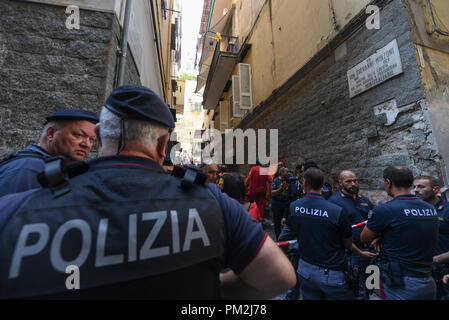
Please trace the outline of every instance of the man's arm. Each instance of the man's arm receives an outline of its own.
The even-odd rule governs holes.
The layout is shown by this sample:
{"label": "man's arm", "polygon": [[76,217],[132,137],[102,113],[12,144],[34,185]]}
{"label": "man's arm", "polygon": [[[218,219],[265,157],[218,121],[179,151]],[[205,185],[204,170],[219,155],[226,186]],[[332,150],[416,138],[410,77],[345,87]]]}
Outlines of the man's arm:
{"label": "man's arm", "polygon": [[444,253],[433,257],[433,261],[435,265],[447,263],[449,263],[449,252],[446,252]]}
{"label": "man's arm", "polygon": [[368,251],[363,251],[358,248],[353,242],[352,245],[350,249],[353,253],[358,255],[363,258],[368,259],[370,259],[377,255],[376,254]]}
{"label": "man's arm", "polygon": [[281,294],[296,284],[296,277],[295,270],[286,256],[276,245],[271,238],[267,237],[258,253],[245,269],[238,275],[231,271],[220,275],[222,295],[226,298],[235,299],[271,299]]}
{"label": "man's arm", "polygon": [[[271,195],[274,196],[278,195],[280,193],[284,190],[286,185],[285,182],[283,182],[279,184],[278,189],[271,190]],[[273,185],[272,183],[272,187],[273,189]]]}
{"label": "man's arm", "polygon": [[348,238],[344,238],[343,240],[343,244],[346,249],[351,250],[353,243],[353,238],[352,236]]}
{"label": "man's arm", "polygon": [[372,231],[366,226],[363,229],[360,237],[362,242],[368,246],[371,246],[374,240],[376,240],[380,238],[380,235]]}

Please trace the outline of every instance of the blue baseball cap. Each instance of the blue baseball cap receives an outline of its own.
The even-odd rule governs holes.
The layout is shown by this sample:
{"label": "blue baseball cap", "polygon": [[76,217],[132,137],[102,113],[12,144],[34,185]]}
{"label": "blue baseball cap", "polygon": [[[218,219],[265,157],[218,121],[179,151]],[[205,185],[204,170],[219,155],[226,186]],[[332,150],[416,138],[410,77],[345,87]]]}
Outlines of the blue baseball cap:
{"label": "blue baseball cap", "polygon": [[64,109],[55,112],[47,116],[44,125],[51,121],[58,120],[84,120],[89,121],[95,124],[99,122],[99,117],[93,112],[86,110],[68,109]]}
{"label": "blue baseball cap", "polygon": [[124,85],[114,89],[106,101],[104,106],[119,117],[123,119],[131,119],[147,121],[153,121],[167,128],[175,128],[175,123],[172,114],[167,104],[155,93],[150,89],[144,86],[136,85]]}

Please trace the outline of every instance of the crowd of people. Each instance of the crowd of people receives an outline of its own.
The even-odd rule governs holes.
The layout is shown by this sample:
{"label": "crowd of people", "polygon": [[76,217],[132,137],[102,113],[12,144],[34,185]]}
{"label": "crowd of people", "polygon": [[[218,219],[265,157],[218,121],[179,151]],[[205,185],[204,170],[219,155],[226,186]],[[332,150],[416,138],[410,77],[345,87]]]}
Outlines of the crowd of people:
{"label": "crowd of people", "polygon": [[[376,206],[365,196],[361,195],[357,175],[348,169],[339,173],[339,188],[334,191],[324,175],[315,162],[310,161],[296,166],[293,172],[281,163],[274,175],[260,174],[263,167],[259,165],[252,167],[247,177],[234,172],[222,172],[223,168],[214,164],[203,166],[203,172],[208,175],[208,182],[218,184],[222,180],[221,190],[242,204],[251,216],[266,227],[270,228],[270,220],[265,218],[265,212],[269,213],[274,225],[275,239],[280,245],[290,245],[283,250],[289,255],[298,275],[296,285],[283,294],[285,300],[298,300],[302,294],[302,299],[369,299],[374,290],[365,284],[369,275],[366,271],[369,265],[380,265],[381,276],[378,293],[382,299],[449,299],[447,282],[449,277],[449,205],[442,194],[437,179],[429,176],[414,177],[410,169],[398,166],[385,168],[383,178],[386,192],[393,200]],[[338,279],[335,283],[330,283],[331,278]]]}
{"label": "crowd of people", "polygon": [[[374,265],[380,269],[379,290],[384,299],[448,299],[449,233],[449,204],[442,198],[437,178],[428,176],[414,177],[410,169],[399,166],[387,166],[381,176],[385,190],[393,199],[377,206],[360,194],[358,178],[350,169],[339,172],[339,190],[333,190],[322,170],[312,161],[297,165],[292,173],[282,162],[273,174],[260,165],[253,166],[246,177],[216,164],[179,168],[165,154],[170,134],[175,125],[173,117],[164,101],[149,88],[135,85],[125,85],[113,90],[102,108],[100,116],[88,111],[68,109],[58,111],[48,116],[38,142],[8,156],[0,162],[0,298],[79,299],[101,298],[196,299],[244,298],[253,299],[270,299],[283,294],[285,299],[368,299],[373,288],[367,286],[367,267]],[[68,267],[77,267],[82,277],[77,286],[67,286]],[[84,162],[95,140],[98,144],[102,156]],[[268,236],[267,228],[274,227],[274,239]],[[281,246],[286,241],[291,247]]]}

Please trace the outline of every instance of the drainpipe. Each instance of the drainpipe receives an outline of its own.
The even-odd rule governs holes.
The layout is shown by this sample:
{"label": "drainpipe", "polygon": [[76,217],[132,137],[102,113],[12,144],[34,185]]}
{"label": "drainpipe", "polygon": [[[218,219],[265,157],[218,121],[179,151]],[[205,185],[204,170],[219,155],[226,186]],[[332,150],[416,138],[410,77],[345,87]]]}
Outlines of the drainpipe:
{"label": "drainpipe", "polygon": [[163,69],[163,61],[161,57],[161,51],[159,47],[159,41],[157,33],[158,33],[157,25],[156,20],[156,13],[154,9],[153,1],[150,1],[151,13],[151,18],[153,26],[154,34],[154,38],[155,46],[157,51],[157,55],[159,68],[161,82],[161,86],[163,94],[164,101],[167,101],[166,93],[165,88],[165,77]]}
{"label": "drainpipe", "polygon": [[127,0],[126,3],[125,13],[124,20],[122,35],[121,40],[121,48],[119,54],[120,55],[119,62],[119,67],[117,79],[117,86],[119,86],[123,85],[123,81],[126,63],[127,49],[129,30],[129,25],[132,6],[132,0]]}

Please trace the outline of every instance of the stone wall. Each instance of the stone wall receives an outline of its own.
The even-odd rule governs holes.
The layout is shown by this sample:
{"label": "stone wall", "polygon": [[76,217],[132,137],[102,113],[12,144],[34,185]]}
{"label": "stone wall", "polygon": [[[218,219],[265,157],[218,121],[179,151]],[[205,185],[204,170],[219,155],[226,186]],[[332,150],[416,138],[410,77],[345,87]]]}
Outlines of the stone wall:
{"label": "stone wall", "polygon": [[[116,51],[120,37],[120,27],[115,14],[85,10],[80,10],[80,30],[66,28],[65,23],[68,16],[65,12],[66,7],[20,1],[0,0],[0,157],[16,150],[22,149],[32,142],[37,142],[46,115],[59,109],[68,108],[78,108],[98,112],[115,84],[117,58]],[[128,65],[125,78],[126,82],[140,83],[137,70],[132,59],[132,55],[128,55]]]}
{"label": "stone wall", "polygon": [[[244,123],[244,128],[279,128],[279,156],[287,158],[289,167],[293,168],[300,162],[313,160],[326,171],[334,175],[343,169],[351,169],[358,175],[361,187],[366,194],[376,195],[375,203],[381,201],[378,190],[382,189],[381,174],[386,165],[404,165],[409,167],[417,174],[439,175],[439,157],[430,123],[428,119],[424,93],[419,72],[413,44],[410,38],[410,29],[401,0],[394,0],[384,6],[380,12],[381,22],[381,30],[369,30],[363,26],[344,41],[340,47],[347,50],[339,51],[337,55],[333,52],[281,95],[258,107],[251,120]],[[350,99],[346,72],[396,38],[399,47],[403,70],[402,74],[355,97]],[[391,111],[375,113],[375,106],[394,99],[398,108]]]}

